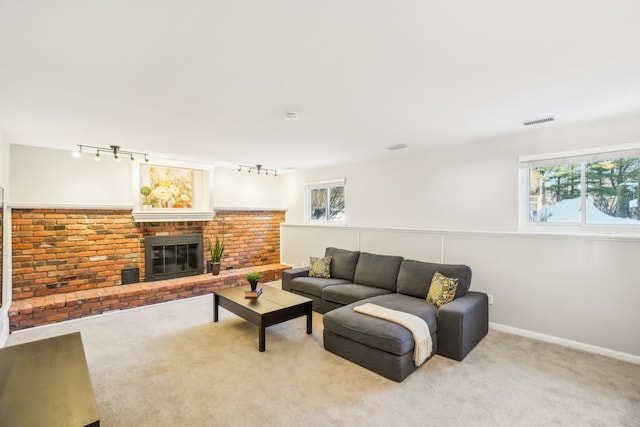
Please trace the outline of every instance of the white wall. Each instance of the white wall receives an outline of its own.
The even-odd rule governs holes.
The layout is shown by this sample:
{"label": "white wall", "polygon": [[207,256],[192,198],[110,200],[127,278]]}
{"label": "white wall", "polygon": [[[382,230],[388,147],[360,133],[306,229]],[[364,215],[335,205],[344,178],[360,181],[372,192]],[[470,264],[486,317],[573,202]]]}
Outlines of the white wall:
{"label": "white wall", "polygon": [[2,293],[2,305],[0,308],[0,348],[4,345],[9,334],[9,327],[8,312],[11,301],[11,281],[9,277],[11,273],[11,252],[9,211],[6,202],[8,196],[9,178],[9,167],[10,151],[8,142],[5,141],[0,131],[0,185],[3,189],[4,195],[4,202],[1,207],[3,215],[3,234],[2,243],[3,247],[2,274],[2,286],[0,290]]}
{"label": "white wall", "polygon": [[239,172],[234,168],[230,168],[216,167],[214,177],[213,203],[215,208],[245,208],[249,209],[260,208],[277,208],[282,209],[284,206],[281,200],[281,177],[276,177],[272,175],[258,175],[255,173]]}
{"label": "white wall", "polygon": [[[282,262],[297,266],[308,262],[308,257],[322,254],[327,245],[379,253],[396,254],[415,259],[468,264],[473,271],[472,289],[494,294],[495,301],[490,310],[490,322],[506,329],[549,337],[560,342],[591,346],[610,355],[622,354],[622,358],[640,363],[640,341],[635,326],[640,324],[640,312],[637,308],[640,292],[636,265],[640,255],[640,238],[605,236],[555,236],[518,233],[518,156],[640,141],[640,115],[569,126],[550,125],[534,131],[528,129],[521,134],[447,149],[436,149],[428,152],[399,154],[389,159],[298,172],[284,178],[283,197],[288,208],[287,224],[282,227]],[[347,227],[323,227],[303,226],[303,183],[345,177]]]}
{"label": "white wall", "polygon": [[19,145],[11,145],[10,160],[11,204],[43,206],[50,205],[101,206],[133,206],[132,173],[130,161],[115,162],[109,155],[102,155],[103,159],[99,162],[94,161],[91,153],[84,153],[81,158],[74,158],[70,151]]}
{"label": "white wall", "polygon": [[295,182],[288,182],[289,197],[288,202],[289,210],[288,223],[303,223],[303,195],[302,188],[304,183],[336,178],[345,178],[346,223],[351,226],[444,229],[485,229],[494,230],[515,229],[517,218],[517,169],[504,167],[505,163],[514,166],[516,155],[503,150],[496,150],[496,156],[483,156],[483,163],[476,162],[482,150],[474,145],[448,150],[437,150],[427,153],[412,153],[400,155],[391,159],[346,165],[320,170],[302,171],[284,179]]}

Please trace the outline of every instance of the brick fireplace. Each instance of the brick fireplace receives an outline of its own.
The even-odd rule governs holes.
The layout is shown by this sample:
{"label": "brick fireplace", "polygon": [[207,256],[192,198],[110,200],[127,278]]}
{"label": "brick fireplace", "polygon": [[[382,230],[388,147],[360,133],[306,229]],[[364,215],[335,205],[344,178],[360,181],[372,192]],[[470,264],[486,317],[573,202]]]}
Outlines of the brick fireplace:
{"label": "brick fireplace", "polygon": [[280,225],[284,220],[285,211],[247,211],[235,210],[219,211],[212,221],[156,222],[135,223],[130,210],[54,209],[12,209],[12,236],[13,300],[121,285],[121,270],[139,268],[140,278],[145,277],[144,244],[145,237],[203,234],[205,248],[202,263],[207,259],[206,242],[217,235],[224,238],[226,249],[222,261],[223,269],[232,269],[280,263]]}

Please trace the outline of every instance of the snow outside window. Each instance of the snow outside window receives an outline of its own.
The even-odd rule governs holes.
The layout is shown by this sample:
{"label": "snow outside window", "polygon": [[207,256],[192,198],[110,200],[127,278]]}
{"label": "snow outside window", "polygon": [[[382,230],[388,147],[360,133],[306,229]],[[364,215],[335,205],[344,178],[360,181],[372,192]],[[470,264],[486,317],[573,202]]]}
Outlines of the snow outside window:
{"label": "snow outside window", "polygon": [[565,155],[555,158],[551,156],[532,160],[520,159],[521,175],[526,181],[526,202],[521,198],[526,206],[522,211],[526,213],[526,220],[520,222],[537,227],[566,225],[575,227],[629,229],[640,232],[640,211],[637,204],[640,199],[640,149],[618,151],[596,152],[573,156]]}
{"label": "snow outside window", "polygon": [[305,184],[305,215],[306,221],[311,223],[338,224],[344,224],[345,218],[345,179],[335,180]]}

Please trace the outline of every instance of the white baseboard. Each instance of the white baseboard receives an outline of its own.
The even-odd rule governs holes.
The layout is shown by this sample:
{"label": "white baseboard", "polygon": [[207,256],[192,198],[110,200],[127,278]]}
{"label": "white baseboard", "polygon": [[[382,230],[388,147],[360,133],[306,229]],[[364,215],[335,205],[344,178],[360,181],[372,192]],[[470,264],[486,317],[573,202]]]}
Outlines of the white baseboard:
{"label": "white baseboard", "polygon": [[508,333],[563,346],[571,348],[605,356],[638,365],[640,365],[640,356],[638,356],[609,349],[579,342],[548,335],[491,322],[489,322],[489,327],[497,331]]}

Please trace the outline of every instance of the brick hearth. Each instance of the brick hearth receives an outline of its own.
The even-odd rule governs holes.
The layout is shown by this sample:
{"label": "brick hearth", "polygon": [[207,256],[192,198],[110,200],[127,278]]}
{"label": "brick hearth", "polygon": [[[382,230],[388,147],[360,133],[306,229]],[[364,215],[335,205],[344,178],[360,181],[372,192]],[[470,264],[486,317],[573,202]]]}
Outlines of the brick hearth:
{"label": "brick hearth", "polygon": [[244,277],[249,271],[261,271],[263,283],[281,279],[282,271],[290,268],[290,266],[279,264],[265,265],[224,271],[217,276],[206,274],[167,280],[108,287],[22,299],[13,303],[9,311],[10,327],[11,331],[88,316],[99,314],[109,311],[126,309],[212,293],[215,290],[249,284]]}

